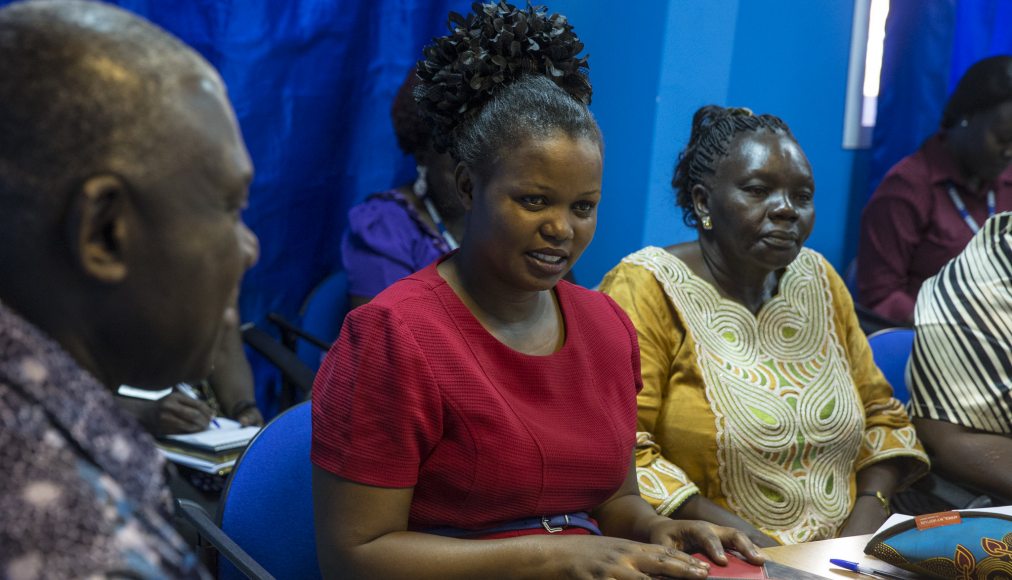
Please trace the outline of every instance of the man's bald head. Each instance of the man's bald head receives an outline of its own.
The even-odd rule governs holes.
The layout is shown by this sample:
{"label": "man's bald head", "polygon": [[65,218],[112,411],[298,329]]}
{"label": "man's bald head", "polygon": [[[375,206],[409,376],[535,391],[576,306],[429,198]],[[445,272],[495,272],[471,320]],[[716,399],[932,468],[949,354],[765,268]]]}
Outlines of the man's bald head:
{"label": "man's bald head", "polygon": [[163,144],[167,109],[177,94],[173,89],[185,76],[200,73],[217,78],[209,66],[191,49],[157,27],[119,8],[91,1],[45,0],[12,4],[0,10],[0,124],[0,239],[34,234],[63,211],[68,191],[92,174],[110,171],[145,172],[156,158],[155,149]]}
{"label": "man's bald head", "polygon": [[137,16],[103,3],[61,0],[39,0],[0,7],[0,300],[62,344],[79,362],[107,385],[128,384],[159,386],[206,377],[216,340],[226,320],[233,320],[238,281],[255,256],[241,247],[239,241],[252,235],[240,219],[253,170],[220,78],[206,61],[175,38]]}

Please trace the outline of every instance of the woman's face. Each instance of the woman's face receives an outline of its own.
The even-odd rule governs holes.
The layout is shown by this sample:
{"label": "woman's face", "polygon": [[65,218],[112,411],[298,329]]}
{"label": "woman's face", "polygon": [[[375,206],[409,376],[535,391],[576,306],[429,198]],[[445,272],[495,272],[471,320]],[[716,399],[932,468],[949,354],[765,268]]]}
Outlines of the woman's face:
{"label": "woman's face", "polygon": [[971,176],[979,177],[986,183],[998,177],[1012,162],[1012,101],[970,116],[965,127],[958,124],[947,131],[946,138],[950,143],[963,169]]}
{"label": "woman's face", "polygon": [[477,173],[462,166],[457,175],[457,184],[469,212],[465,243],[502,282],[517,289],[532,291],[551,289],[570,270],[592,239],[596,228],[598,204],[601,196],[602,156],[598,142],[582,137],[575,138],[559,133],[549,138],[531,138],[512,148],[489,168]]}
{"label": "woman's face", "polygon": [[796,142],[788,136],[767,130],[740,133],[731,144],[727,156],[718,162],[715,175],[706,180],[708,185],[697,185],[692,189],[697,216],[710,215],[713,229],[703,234],[712,237],[727,264],[772,271],[784,268],[795,259],[811,231],[815,216],[813,199],[814,182],[809,162]]}

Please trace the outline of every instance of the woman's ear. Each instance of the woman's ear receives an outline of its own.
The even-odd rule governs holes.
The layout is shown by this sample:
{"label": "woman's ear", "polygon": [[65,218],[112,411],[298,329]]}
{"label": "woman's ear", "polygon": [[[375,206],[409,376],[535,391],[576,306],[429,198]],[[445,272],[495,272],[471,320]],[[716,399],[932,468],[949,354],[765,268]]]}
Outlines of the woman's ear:
{"label": "woman's ear", "polygon": [[709,207],[709,197],[710,193],[707,187],[701,183],[697,183],[691,188],[690,193],[692,199],[693,207],[696,215],[700,220],[705,216],[709,216],[710,212]]}
{"label": "woman's ear", "polygon": [[87,179],[73,195],[65,226],[68,240],[74,260],[88,276],[105,283],[117,283],[126,278],[127,266],[125,257],[128,240],[127,211],[129,204],[126,184],[116,175],[99,175]]}
{"label": "woman's ear", "polygon": [[455,170],[455,181],[457,193],[465,211],[470,211],[472,205],[473,197],[474,182],[472,178],[471,171],[464,163],[458,163]]}

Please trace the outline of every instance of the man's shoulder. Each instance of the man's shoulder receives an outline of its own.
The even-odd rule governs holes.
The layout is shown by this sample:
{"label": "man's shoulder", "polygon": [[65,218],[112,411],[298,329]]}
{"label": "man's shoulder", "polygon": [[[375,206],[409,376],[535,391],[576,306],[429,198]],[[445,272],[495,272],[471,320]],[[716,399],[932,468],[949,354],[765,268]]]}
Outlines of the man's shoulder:
{"label": "man's shoulder", "polygon": [[135,506],[116,480],[89,459],[47,415],[42,407],[0,378],[0,490],[0,546],[0,576],[31,578],[45,574],[55,577],[75,577],[121,573],[139,577],[196,576],[199,570],[195,557],[188,552],[177,535],[152,506]]}

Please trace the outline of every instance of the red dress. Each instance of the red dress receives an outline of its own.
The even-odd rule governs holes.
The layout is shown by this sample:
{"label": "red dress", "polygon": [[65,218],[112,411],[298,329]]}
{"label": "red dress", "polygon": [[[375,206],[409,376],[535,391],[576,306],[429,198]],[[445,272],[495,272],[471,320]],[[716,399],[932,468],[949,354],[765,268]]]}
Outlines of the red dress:
{"label": "red dress", "polygon": [[447,526],[478,531],[511,520],[591,510],[609,498],[622,484],[632,461],[636,424],[636,395],[641,386],[636,335],[631,322],[610,298],[563,281],[555,288],[567,330],[564,347],[552,355],[532,356],[513,351],[487,332],[437,273],[435,263],[393,285],[347,317],[339,340],[327,355],[314,383],[312,463],[347,480],[382,487],[415,487],[408,524],[414,530]]}

